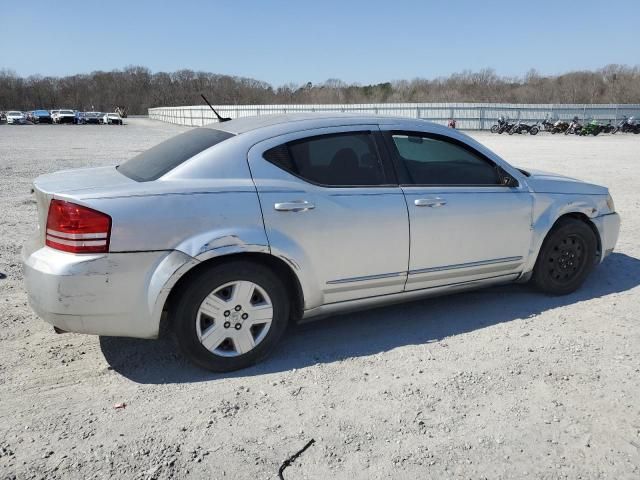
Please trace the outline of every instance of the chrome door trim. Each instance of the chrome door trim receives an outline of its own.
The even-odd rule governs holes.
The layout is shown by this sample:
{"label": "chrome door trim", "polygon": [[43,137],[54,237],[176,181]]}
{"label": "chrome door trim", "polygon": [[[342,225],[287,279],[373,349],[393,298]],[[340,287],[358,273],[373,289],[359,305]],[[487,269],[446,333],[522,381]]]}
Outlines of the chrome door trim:
{"label": "chrome door trim", "polygon": [[303,312],[303,316],[301,322],[309,321],[335,314],[346,313],[346,312],[416,300],[429,297],[455,293],[469,289],[484,287],[512,282],[516,280],[520,277],[520,273],[511,273],[485,278],[472,280],[425,288],[350,300],[323,304],[314,308],[307,309]]}
{"label": "chrome door trim", "polygon": [[516,256],[512,257],[509,257],[473,262],[443,266],[419,269],[411,270],[410,269],[409,274],[420,274],[434,272],[467,268],[481,266],[515,262],[522,260],[524,258],[521,256]]}
{"label": "chrome door trim", "polygon": [[405,276],[407,274],[404,272],[392,272],[394,273],[389,273],[372,275],[340,279],[332,280],[325,282],[329,285],[340,284],[372,280],[388,278],[395,277]]}

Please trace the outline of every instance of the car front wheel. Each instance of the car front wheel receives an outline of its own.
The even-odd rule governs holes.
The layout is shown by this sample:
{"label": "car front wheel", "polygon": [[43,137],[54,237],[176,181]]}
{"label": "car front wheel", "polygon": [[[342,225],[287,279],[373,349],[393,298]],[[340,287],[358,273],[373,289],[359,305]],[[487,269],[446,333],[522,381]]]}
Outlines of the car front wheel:
{"label": "car front wheel", "polygon": [[218,372],[228,372],[247,367],[261,360],[271,352],[286,330],[289,317],[289,304],[286,297],[284,285],[278,276],[260,264],[244,261],[231,261],[196,274],[182,292],[174,312],[173,326],[180,349],[195,363],[206,369]]}
{"label": "car front wheel", "polygon": [[535,265],[532,280],[535,286],[543,292],[555,295],[564,295],[572,292],[579,288],[595,265],[597,248],[597,239],[591,228],[583,221],[572,218],[561,219],[553,228],[544,240]]}

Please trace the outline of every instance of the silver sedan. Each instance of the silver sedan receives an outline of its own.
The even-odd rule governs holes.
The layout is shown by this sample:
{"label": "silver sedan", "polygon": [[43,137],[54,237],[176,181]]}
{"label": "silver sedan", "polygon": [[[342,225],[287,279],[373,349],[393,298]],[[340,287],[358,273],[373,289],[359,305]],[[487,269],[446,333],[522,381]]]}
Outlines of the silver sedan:
{"label": "silver sedan", "polygon": [[621,224],[607,188],[552,174],[518,169],[463,133],[423,121],[380,117],[300,114],[243,118],[187,131],[117,166],[74,170],[41,176],[34,181],[40,228],[22,251],[30,306],[58,331],[151,338],[166,330],[173,332],[185,354],[200,366],[216,371],[230,371],[251,365],[271,352],[291,322],[368,307],[509,282],[528,282],[545,293],[563,295],[576,290],[594,267],[614,249]]}

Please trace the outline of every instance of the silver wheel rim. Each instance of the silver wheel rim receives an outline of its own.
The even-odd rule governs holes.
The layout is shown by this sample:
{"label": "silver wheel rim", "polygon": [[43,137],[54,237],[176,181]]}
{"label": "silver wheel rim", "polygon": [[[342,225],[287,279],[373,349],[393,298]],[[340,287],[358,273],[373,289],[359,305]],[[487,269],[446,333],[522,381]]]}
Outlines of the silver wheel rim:
{"label": "silver wheel rim", "polygon": [[270,298],[261,286],[249,281],[233,281],[218,287],[209,294],[200,305],[196,318],[196,333],[201,344],[213,354],[225,357],[234,357],[248,353],[263,341],[270,329],[273,317],[273,306]]}

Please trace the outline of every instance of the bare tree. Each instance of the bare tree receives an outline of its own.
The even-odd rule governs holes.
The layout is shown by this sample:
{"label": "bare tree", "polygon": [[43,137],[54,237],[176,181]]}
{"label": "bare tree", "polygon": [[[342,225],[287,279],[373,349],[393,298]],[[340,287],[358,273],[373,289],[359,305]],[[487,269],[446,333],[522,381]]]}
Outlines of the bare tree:
{"label": "bare tree", "polygon": [[18,109],[25,110],[56,107],[110,111],[117,105],[127,108],[129,114],[144,114],[149,107],[162,106],[193,105],[201,103],[200,94],[204,93],[213,104],[336,104],[402,102],[491,102],[516,103],[640,103],[640,66],[609,65],[594,71],[576,71],[554,76],[544,76],[532,68],[522,78],[500,77],[493,69],[483,69],[477,72],[465,71],[434,79],[420,78],[366,85],[348,84],[336,78],[331,78],[320,84],[305,83],[301,85],[290,83],[275,88],[261,80],[184,69],[174,72],[152,72],[143,66],[128,66],[121,70],[101,71],[63,77],[44,77],[37,75],[24,78],[7,69],[0,70],[0,110]]}

